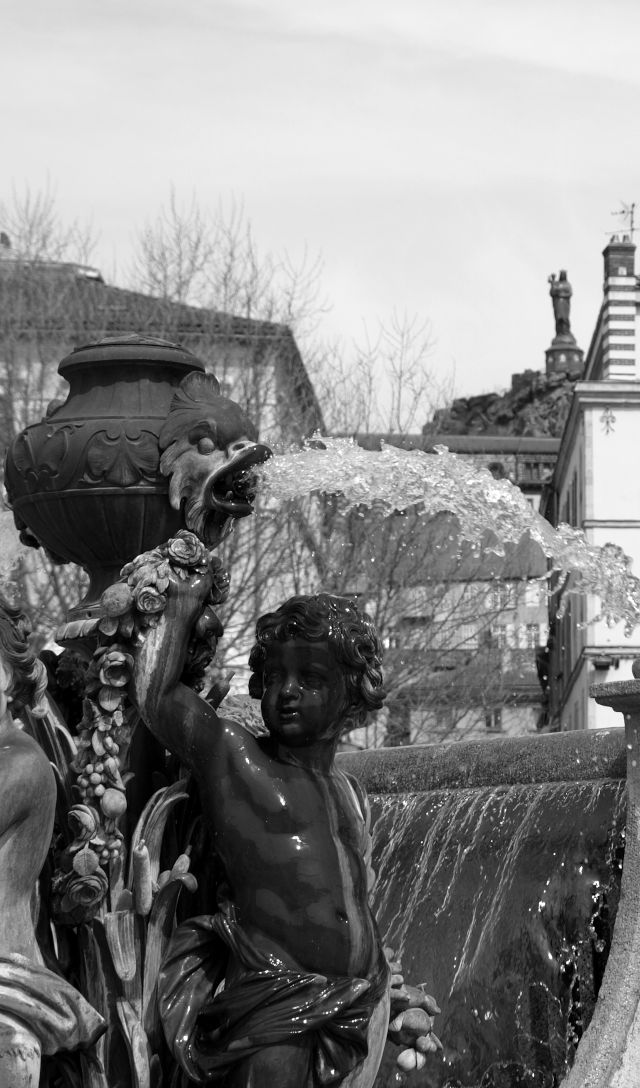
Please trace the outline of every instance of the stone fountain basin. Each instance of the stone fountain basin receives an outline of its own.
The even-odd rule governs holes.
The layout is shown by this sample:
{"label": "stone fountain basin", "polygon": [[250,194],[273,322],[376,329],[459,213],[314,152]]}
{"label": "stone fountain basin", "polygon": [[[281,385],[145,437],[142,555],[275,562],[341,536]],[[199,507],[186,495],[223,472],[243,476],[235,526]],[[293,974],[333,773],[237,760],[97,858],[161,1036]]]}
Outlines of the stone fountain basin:
{"label": "stone fountain basin", "polygon": [[[443,1008],[435,1027],[444,1044],[443,1053],[422,1072],[406,1076],[405,1084],[433,1088],[550,1088],[566,1075],[594,1010],[607,959],[619,896],[625,821],[626,748],[623,728],[349,753],[340,757],[340,767],[356,775],[370,795],[373,816],[374,866],[378,874],[374,906],[385,942],[401,953],[406,981],[424,982]],[[393,1048],[389,1049],[375,1085],[379,1088],[396,1085]]]}

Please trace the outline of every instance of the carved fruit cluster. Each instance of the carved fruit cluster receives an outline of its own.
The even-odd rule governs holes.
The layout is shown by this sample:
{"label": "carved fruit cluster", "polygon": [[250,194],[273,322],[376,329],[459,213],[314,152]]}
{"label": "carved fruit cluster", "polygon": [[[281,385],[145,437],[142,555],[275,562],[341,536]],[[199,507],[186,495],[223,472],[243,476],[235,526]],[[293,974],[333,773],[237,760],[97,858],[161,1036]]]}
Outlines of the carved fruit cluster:
{"label": "carved fruit cluster", "polygon": [[[125,788],[127,775],[123,773],[134,722],[127,701],[127,688],[132,678],[136,643],[145,630],[158,624],[166,606],[171,574],[185,580],[199,572],[210,571],[214,578],[209,604],[218,604],[227,597],[229,580],[218,558],[212,557],[194,534],[183,530],[165,544],[139,556],[121,570],[122,580],[106,590],[101,600],[102,615],[96,627],[100,642],[87,673],[83,714],[77,741],[77,754],[71,766],[76,776],[75,788],[81,802],[70,809],[68,819],[74,839],[65,851],[54,880],[59,916],[79,921],[78,913],[88,918],[98,909],[108,890],[107,866],[123,856],[125,838],[118,826],[127,811]],[[206,635],[200,639],[204,648],[195,647],[190,654],[208,661]]]}
{"label": "carved fruit cluster", "polygon": [[100,862],[104,864],[118,856],[122,848],[122,834],[116,829],[115,822],[126,810],[125,786],[120,769],[120,752],[129,743],[131,728],[125,716],[125,691],[131,677],[133,658],[123,645],[102,646],[97,649],[87,674],[86,691],[77,744],[77,755],[71,767],[76,774],[76,789],[83,804],[95,805],[100,814],[104,841],[99,853]]}

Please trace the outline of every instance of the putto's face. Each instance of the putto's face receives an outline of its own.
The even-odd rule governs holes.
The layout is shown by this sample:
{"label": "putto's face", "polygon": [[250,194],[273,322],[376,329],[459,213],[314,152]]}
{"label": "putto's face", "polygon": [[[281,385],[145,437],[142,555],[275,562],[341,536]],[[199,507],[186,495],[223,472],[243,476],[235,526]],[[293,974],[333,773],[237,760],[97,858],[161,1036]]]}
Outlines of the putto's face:
{"label": "putto's face", "polygon": [[293,747],[300,747],[324,740],[333,740],[340,731],[348,705],[347,690],[343,667],[338,662],[327,641],[311,642],[301,638],[294,638],[283,642],[275,642],[268,645],[263,671],[263,694],[261,703],[263,719],[271,734],[283,743]]}

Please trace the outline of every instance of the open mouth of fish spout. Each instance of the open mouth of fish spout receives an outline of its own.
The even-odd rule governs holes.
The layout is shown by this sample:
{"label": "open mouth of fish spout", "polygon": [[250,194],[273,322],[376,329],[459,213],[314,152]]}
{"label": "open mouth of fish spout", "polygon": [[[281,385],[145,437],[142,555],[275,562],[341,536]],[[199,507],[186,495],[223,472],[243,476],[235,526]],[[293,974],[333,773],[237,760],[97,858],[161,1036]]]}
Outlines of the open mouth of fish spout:
{"label": "open mouth of fish spout", "polygon": [[227,517],[238,518],[252,514],[257,488],[257,475],[254,469],[271,457],[272,451],[266,445],[256,444],[247,447],[235,454],[209,478],[206,489],[205,506],[210,512],[219,512]]}

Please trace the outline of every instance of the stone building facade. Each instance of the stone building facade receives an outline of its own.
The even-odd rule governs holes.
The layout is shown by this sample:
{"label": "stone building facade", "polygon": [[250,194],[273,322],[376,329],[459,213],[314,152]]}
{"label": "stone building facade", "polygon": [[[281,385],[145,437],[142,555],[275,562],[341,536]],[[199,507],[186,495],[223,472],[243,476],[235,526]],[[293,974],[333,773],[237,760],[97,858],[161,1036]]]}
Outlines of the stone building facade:
{"label": "stone building facade", "polygon": [[[640,478],[635,470],[640,422],[640,363],[636,348],[640,307],[640,290],[635,271],[635,246],[630,236],[614,237],[603,251],[604,267],[603,299],[586,358],[583,378],[576,385],[560,445],[555,472],[543,498],[542,512],[553,525],[565,522],[584,530],[589,541],[597,545],[616,543],[633,559],[633,572],[640,572]],[[558,615],[557,599],[552,610],[548,670],[550,727],[565,729],[581,729],[619,725],[618,715],[589,699],[589,687],[596,682],[631,678],[631,663],[640,653],[640,629],[627,638],[620,623],[612,628],[597,619],[601,606],[593,596],[569,596],[563,616]]]}

